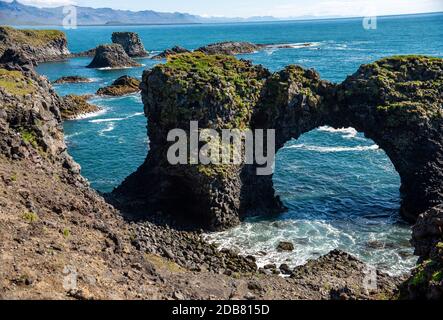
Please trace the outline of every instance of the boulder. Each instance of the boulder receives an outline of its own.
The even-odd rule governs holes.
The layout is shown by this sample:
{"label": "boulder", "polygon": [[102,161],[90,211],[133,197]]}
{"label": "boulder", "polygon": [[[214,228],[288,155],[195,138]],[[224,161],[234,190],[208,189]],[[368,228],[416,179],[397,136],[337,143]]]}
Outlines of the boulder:
{"label": "boulder", "polygon": [[114,32],[112,35],[112,42],[116,44],[120,44],[124,49],[127,54],[131,57],[143,57],[147,55],[147,52],[144,47],[140,39],[138,34],[133,32]]}
{"label": "boulder", "polygon": [[117,44],[108,44],[104,45],[97,47],[95,55],[93,61],[86,67],[91,68],[119,68],[136,67],[140,65],[129,57],[126,53],[121,45]]}
{"label": "boulder", "polygon": [[97,92],[98,96],[99,95],[120,96],[128,94],[135,93],[140,91],[140,82],[138,79],[130,77],[125,75],[120,77],[113,82],[110,86],[104,88],[100,88]]}
{"label": "boulder", "polygon": [[282,241],[278,243],[277,250],[281,252],[284,251],[293,251],[295,248],[293,243],[292,242]]}

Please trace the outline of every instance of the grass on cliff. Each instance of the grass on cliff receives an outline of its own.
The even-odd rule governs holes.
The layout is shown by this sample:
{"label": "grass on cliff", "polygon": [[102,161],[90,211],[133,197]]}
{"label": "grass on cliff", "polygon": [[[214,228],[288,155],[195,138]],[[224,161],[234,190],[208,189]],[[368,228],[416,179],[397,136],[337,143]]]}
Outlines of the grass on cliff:
{"label": "grass on cliff", "polygon": [[11,71],[4,69],[0,69],[0,87],[7,91],[9,94],[16,95],[26,95],[31,94],[36,91],[31,81],[27,79],[21,72],[17,71]]}
{"label": "grass on cliff", "polygon": [[21,44],[25,44],[33,46],[43,46],[52,41],[58,39],[64,39],[65,35],[62,31],[54,30],[37,30],[21,29],[17,29],[7,26],[0,26],[0,34],[3,33],[12,40],[17,43]]}

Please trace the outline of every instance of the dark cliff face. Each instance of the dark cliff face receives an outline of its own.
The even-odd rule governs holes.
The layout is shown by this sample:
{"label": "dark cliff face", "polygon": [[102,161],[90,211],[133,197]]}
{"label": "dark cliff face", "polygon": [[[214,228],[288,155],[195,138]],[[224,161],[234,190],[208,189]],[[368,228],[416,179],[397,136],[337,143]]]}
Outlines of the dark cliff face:
{"label": "dark cliff face", "polygon": [[147,55],[147,52],[144,47],[138,34],[133,32],[114,32],[112,35],[112,42],[116,44],[120,44],[124,49],[127,54],[131,57],[143,57]]}
{"label": "dark cliff face", "polygon": [[0,57],[8,48],[22,51],[33,59],[38,62],[55,61],[64,59],[69,56],[70,53],[67,47],[67,40],[65,35],[63,32],[56,30],[21,30],[10,27],[0,27]]}

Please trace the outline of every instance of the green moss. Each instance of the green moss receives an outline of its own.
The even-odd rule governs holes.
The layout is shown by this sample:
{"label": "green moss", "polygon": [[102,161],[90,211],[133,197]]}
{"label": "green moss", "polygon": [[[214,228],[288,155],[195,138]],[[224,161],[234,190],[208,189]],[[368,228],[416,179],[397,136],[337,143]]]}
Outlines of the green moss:
{"label": "green moss", "polygon": [[27,80],[21,72],[17,71],[11,71],[4,69],[0,69],[0,87],[4,88],[9,94],[16,95],[20,95],[24,96],[35,92],[35,88],[31,81]]}
{"label": "green moss", "polygon": [[432,281],[439,282],[443,280],[443,271],[438,271],[434,273],[433,273],[432,277]]}
{"label": "green moss", "polygon": [[62,232],[62,233],[65,238],[69,238],[71,234],[71,232],[69,228],[64,228]]}
{"label": "green moss", "polygon": [[176,119],[184,119],[183,116],[187,116],[193,119],[203,118],[208,110],[204,102],[211,98],[211,105],[219,105],[226,109],[233,110],[232,117],[223,124],[223,128],[248,128],[254,102],[258,100],[261,88],[264,82],[264,69],[252,66],[246,61],[238,60],[234,57],[221,55],[208,55],[198,52],[175,55],[169,57],[166,64],[157,66],[160,71],[168,77],[174,91],[170,95],[185,94],[188,106],[196,106],[185,110],[162,110],[162,119],[172,122]]}
{"label": "green moss", "polygon": [[414,286],[418,286],[422,284],[426,281],[426,274],[422,267],[420,268],[418,272],[410,279],[409,284]]}
{"label": "green moss", "polygon": [[25,221],[29,223],[33,223],[37,221],[39,218],[37,214],[33,212],[25,212],[22,217]]}
{"label": "green moss", "polygon": [[28,45],[33,46],[42,46],[46,45],[50,42],[59,39],[66,39],[65,35],[62,31],[56,30],[37,30],[21,29],[17,29],[7,26],[0,26],[0,32],[5,34],[12,40],[16,43]]}
{"label": "green moss", "polygon": [[38,148],[38,145],[37,138],[34,132],[24,129],[23,128],[20,132],[22,138],[24,142],[31,144],[34,148]]}

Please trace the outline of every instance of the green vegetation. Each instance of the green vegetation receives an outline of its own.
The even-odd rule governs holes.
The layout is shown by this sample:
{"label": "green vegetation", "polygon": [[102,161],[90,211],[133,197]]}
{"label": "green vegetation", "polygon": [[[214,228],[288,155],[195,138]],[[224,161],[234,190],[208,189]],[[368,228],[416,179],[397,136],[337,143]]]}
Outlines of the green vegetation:
{"label": "green vegetation", "polygon": [[62,232],[64,237],[67,238],[69,238],[71,234],[71,232],[69,228],[64,228]]}
{"label": "green vegetation", "polygon": [[33,223],[37,221],[39,218],[37,214],[33,212],[25,212],[22,217],[25,221],[29,223]]}
{"label": "green vegetation", "polygon": [[18,177],[16,173],[15,173],[10,177],[12,178],[10,178],[12,182],[16,182],[18,179]]}
{"label": "green vegetation", "polygon": [[37,138],[34,132],[24,129],[23,128],[20,132],[21,135],[24,142],[31,144],[34,148],[38,148],[38,145]]}
{"label": "green vegetation", "polygon": [[238,60],[234,57],[222,55],[208,55],[198,52],[170,56],[166,64],[155,67],[168,76],[173,76],[171,80],[174,84],[171,98],[177,94],[187,94],[187,105],[194,105],[199,106],[191,111],[187,110],[162,110],[165,120],[178,118],[177,115],[188,116],[194,119],[203,118],[208,111],[204,102],[211,98],[211,105],[219,105],[228,112],[234,111],[231,117],[219,126],[226,128],[248,128],[254,102],[258,100],[261,88],[267,75],[267,71],[260,67],[251,65],[245,61]]}
{"label": "green vegetation", "polygon": [[417,286],[421,285],[422,284],[426,281],[426,275],[425,271],[421,268],[420,269],[409,281],[410,285]]}
{"label": "green vegetation", "polygon": [[438,271],[434,273],[433,273],[432,277],[432,281],[439,282],[443,280],[443,271],[439,270],[441,271]]}
{"label": "green vegetation", "polygon": [[0,26],[0,33],[4,34],[16,43],[29,45],[34,46],[43,46],[47,44],[52,41],[59,39],[66,39],[65,35],[62,31],[54,30],[35,30],[21,29],[17,29],[7,26]]}
{"label": "green vegetation", "polygon": [[21,72],[17,71],[11,71],[4,69],[0,69],[0,87],[4,88],[9,94],[16,95],[20,95],[24,96],[35,92],[35,88],[31,81],[25,78],[25,77]]}

